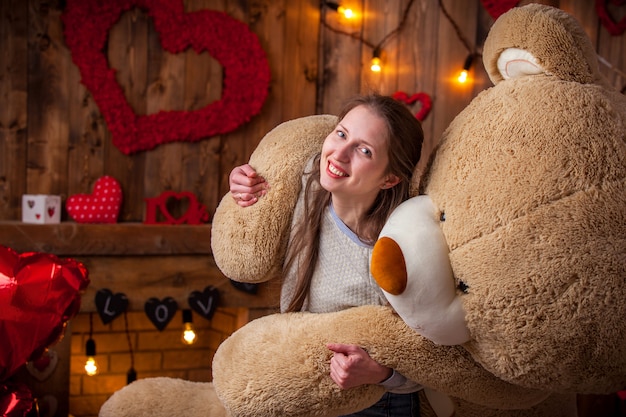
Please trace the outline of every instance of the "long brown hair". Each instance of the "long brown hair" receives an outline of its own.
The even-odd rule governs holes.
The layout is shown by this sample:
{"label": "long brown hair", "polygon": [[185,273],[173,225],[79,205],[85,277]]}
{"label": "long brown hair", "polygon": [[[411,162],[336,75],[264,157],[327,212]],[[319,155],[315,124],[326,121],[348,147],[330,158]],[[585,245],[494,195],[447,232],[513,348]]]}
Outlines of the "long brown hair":
{"label": "long brown hair", "polygon": [[[391,212],[402,202],[408,198],[412,173],[420,158],[423,139],[421,123],[417,120],[405,105],[390,97],[376,94],[355,97],[347,102],[337,120],[341,121],[349,111],[359,106],[365,106],[384,120],[387,128],[386,136],[389,162],[386,173],[396,175],[401,181],[393,187],[380,190],[373,204],[367,212],[364,220],[355,232],[361,240],[369,244],[374,244]],[[283,267],[283,273],[288,273],[295,265],[297,273],[295,293],[286,311],[300,311],[309,292],[311,280],[316,267],[319,251],[320,230],[323,214],[331,199],[331,194],[320,186],[319,153],[314,159],[312,171],[305,186],[304,195],[304,212],[300,221],[296,224],[288,250],[285,263]]]}

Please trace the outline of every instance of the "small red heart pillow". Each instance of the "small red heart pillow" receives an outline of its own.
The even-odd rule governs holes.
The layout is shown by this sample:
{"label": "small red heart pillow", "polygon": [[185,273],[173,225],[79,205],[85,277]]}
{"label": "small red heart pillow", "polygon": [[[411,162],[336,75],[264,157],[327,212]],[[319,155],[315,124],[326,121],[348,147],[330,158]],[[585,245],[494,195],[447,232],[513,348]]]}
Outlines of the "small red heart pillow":
{"label": "small red heart pillow", "polygon": [[103,176],[97,180],[94,186],[94,190],[92,194],[78,194],[71,196],[67,199],[66,206],[69,215],[78,223],[116,223],[122,203],[122,190],[119,182],[110,176]]}

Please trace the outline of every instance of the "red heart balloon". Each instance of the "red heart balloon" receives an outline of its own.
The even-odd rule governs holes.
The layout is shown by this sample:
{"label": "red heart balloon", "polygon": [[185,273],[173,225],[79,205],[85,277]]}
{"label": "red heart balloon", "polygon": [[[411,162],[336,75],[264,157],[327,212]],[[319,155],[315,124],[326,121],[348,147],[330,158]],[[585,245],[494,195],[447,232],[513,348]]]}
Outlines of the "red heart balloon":
{"label": "red heart balloon", "polygon": [[517,5],[519,2],[519,0],[481,0],[483,6],[493,18],[493,19],[497,19],[498,17]]}
{"label": "red heart balloon", "polygon": [[81,294],[89,283],[88,272],[82,263],[69,259],[60,259],[54,255],[34,252],[19,254],[7,247],[0,246],[0,381],[5,380],[28,361],[38,359],[48,347],[59,340],[62,335],[68,320],[75,316],[80,308]]}
{"label": "red heart balloon", "polygon": [[78,194],[70,196],[67,200],[66,207],[69,215],[78,223],[116,223],[122,203],[122,190],[119,182],[112,177],[108,176],[103,176],[98,179],[94,185],[94,189],[92,194]]}
{"label": "red heart balloon", "polygon": [[34,401],[32,393],[26,385],[22,383],[9,383],[7,384],[0,384],[0,416],[7,417],[26,417],[33,408]]}
{"label": "red heart balloon", "polygon": [[[222,12],[203,10],[185,14],[183,0],[68,0],[62,19],[65,25],[65,39],[82,77],[81,81],[90,91],[108,125],[114,145],[126,154],[150,149],[160,144],[176,141],[196,141],[210,136],[227,133],[234,130],[259,112],[267,96],[270,82],[270,71],[266,56],[257,37],[245,24],[234,19]],[[133,7],[139,7],[147,11],[152,18],[162,46],[166,51],[175,54],[191,48],[198,53],[206,51],[222,65],[224,77],[221,100],[215,101],[196,111],[162,111],[149,115],[135,115],[115,77],[115,70],[109,67],[105,52],[109,30],[124,12]]]}

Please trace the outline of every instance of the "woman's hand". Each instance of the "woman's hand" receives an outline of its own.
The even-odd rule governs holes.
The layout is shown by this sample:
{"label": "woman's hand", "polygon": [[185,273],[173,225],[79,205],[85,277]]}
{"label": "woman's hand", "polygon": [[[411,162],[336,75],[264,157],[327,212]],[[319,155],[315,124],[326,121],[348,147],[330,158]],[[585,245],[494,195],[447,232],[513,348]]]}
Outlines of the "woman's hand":
{"label": "woman's hand", "polygon": [[328,343],[327,348],[334,352],[330,362],[330,377],[341,389],[346,389],[365,384],[378,384],[389,378],[392,374],[393,370],[380,364],[372,359],[365,350],[356,345],[333,343]]}
{"label": "woman's hand", "polygon": [[260,197],[266,194],[269,186],[265,179],[257,174],[255,170],[248,164],[244,164],[233,169],[229,176],[229,181],[230,191],[237,204],[242,207],[247,207],[256,203]]}

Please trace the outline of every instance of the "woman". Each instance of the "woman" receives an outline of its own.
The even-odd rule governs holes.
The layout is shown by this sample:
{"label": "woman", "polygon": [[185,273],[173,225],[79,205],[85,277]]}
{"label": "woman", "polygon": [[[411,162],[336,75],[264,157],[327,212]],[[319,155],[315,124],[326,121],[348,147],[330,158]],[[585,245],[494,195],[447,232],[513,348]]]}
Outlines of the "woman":
{"label": "woman", "polygon": [[[378,95],[358,96],[347,103],[340,115],[338,124],[325,140],[320,154],[314,157],[305,170],[303,181],[304,190],[297,204],[285,263],[283,267],[284,278],[281,294],[281,312],[306,311],[317,313],[330,312],[361,305],[383,305],[388,303],[368,271],[372,248],[386,220],[395,207],[408,198],[412,173],[420,157],[423,138],[421,124],[404,105],[389,97]],[[377,404],[352,416],[419,416],[417,392],[421,387],[391,369],[376,362],[358,345],[330,343],[326,346],[333,352],[330,364],[330,377],[343,389],[366,384],[381,384],[388,390]],[[235,168],[230,175],[230,191],[239,205],[245,207],[252,205],[267,192],[270,185],[247,164]]]}

